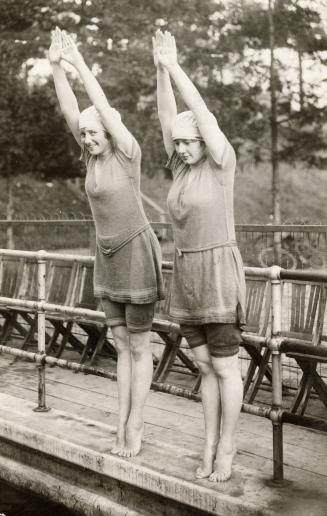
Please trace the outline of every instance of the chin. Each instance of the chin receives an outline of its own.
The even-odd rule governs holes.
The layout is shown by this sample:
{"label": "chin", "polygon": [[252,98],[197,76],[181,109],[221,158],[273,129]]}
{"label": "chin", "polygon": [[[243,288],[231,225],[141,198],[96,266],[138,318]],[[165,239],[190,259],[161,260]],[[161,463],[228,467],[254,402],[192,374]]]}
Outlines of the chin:
{"label": "chin", "polygon": [[93,149],[89,151],[90,153],[91,154],[95,156],[97,156],[101,154],[102,154],[103,151],[102,151],[98,149]]}

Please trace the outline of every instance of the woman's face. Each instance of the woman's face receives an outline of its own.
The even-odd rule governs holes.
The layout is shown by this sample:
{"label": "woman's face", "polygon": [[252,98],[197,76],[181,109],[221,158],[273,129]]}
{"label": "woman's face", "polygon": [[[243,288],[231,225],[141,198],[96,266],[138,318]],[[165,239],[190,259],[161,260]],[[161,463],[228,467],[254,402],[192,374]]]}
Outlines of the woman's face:
{"label": "woman's face", "polygon": [[91,155],[98,156],[106,152],[110,147],[110,142],[108,134],[105,130],[100,129],[98,125],[90,124],[86,127],[81,128],[80,132],[81,142]]}
{"label": "woman's face", "polygon": [[184,139],[175,139],[174,142],[176,151],[183,161],[189,165],[194,165],[198,163],[203,158],[205,151],[205,146],[204,142],[200,140]]}

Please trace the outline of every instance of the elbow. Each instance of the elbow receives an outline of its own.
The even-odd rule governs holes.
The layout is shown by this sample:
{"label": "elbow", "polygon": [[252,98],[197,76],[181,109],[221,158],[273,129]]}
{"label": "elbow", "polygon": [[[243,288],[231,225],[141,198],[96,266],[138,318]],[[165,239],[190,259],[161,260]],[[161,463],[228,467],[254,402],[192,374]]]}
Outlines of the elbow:
{"label": "elbow", "polygon": [[158,117],[161,125],[168,128],[171,128],[174,120],[177,115],[177,110],[175,111],[168,111],[164,109],[160,109],[160,107],[158,107]]}
{"label": "elbow", "polygon": [[98,112],[100,116],[105,116],[106,113],[111,107],[106,97],[104,96],[102,97],[97,98],[96,102],[93,103],[94,106]]}
{"label": "elbow", "polygon": [[195,116],[197,116],[197,113],[202,113],[205,111],[206,111],[208,115],[210,112],[204,100],[203,100],[201,96],[200,98],[196,99],[196,101],[190,105],[189,106]]}

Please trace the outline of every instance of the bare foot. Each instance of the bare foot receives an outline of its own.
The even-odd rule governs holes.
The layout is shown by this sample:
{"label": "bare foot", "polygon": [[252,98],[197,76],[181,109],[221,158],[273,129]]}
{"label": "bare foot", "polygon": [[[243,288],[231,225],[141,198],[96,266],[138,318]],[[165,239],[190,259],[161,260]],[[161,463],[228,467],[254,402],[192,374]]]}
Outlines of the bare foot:
{"label": "bare foot", "polygon": [[227,481],[231,478],[232,472],[232,464],[234,456],[236,453],[236,447],[234,446],[231,451],[227,452],[220,447],[218,447],[215,464],[215,469],[213,473],[209,477],[210,482],[223,482]]}
{"label": "bare foot", "polygon": [[217,450],[217,443],[212,445],[208,445],[206,444],[204,449],[202,461],[202,465],[197,468],[195,476],[197,479],[201,479],[209,477],[213,471],[213,468],[214,460]]}
{"label": "bare foot", "polygon": [[119,456],[128,457],[133,457],[139,454],[142,444],[144,426],[142,423],[141,427],[136,428],[136,427],[127,426],[126,437],[126,446],[119,452]]}
{"label": "bare foot", "polygon": [[110,453],[112,454],[119,455],[122,450],[126,447],[126,425],[122,425],[117,427],[117,433],[115,445],[110,449]]}

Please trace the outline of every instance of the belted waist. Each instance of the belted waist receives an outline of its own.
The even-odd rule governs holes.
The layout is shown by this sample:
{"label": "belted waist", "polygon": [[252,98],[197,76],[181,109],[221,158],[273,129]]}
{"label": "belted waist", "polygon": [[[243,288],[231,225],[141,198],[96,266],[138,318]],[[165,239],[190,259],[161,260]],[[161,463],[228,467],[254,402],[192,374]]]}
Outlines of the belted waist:
{"label": "belted waist", "polygon": [[128,230],[113,236],[101,236],[97,235],[97,245],[103,254],[108,256],[112,256],[116,252],[126,245],[126,244],[132,240],[138,235],[147,229],[151,227],[149,223],[147,223],[133,230]]}
{"label": "belted waist", "polygon": [[185,253],[191,253],[208,250],[221,247],[227,247],[236,246],[237,242],[235,240],[231,241],[225,241],[225,242],[209,244],[209,245],[197,248],[180,248],[176,247],[176,250],[179,256],[181,256]]}

